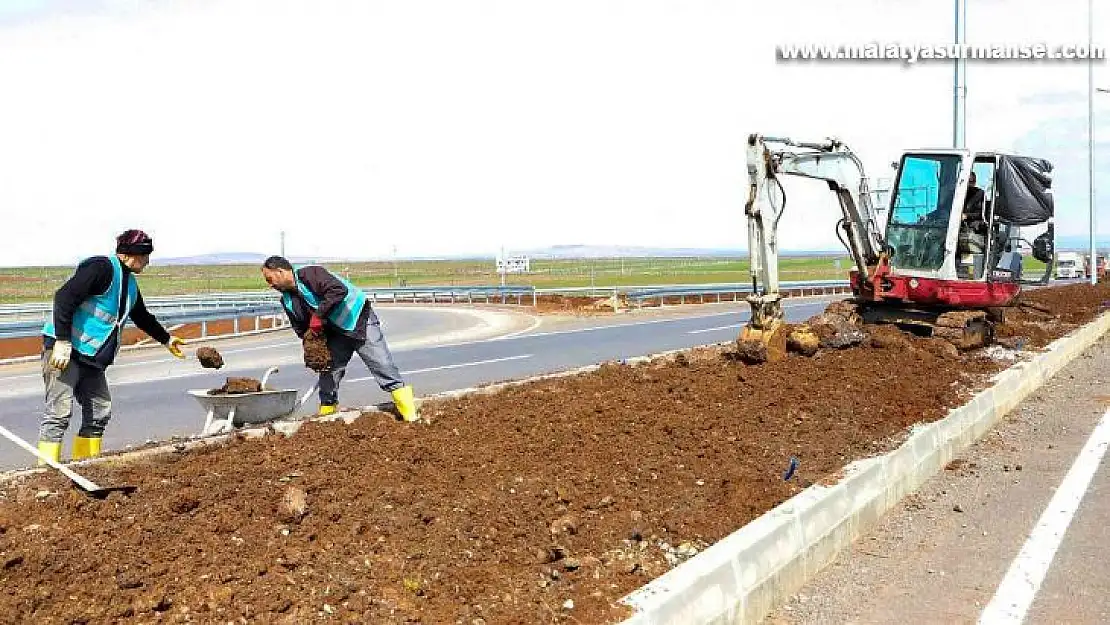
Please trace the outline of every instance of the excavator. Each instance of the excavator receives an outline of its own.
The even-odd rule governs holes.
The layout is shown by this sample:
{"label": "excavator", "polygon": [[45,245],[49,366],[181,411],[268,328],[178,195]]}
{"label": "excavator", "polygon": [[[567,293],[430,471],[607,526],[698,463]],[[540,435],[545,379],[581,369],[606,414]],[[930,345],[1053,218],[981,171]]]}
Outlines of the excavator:
{"label": "excavator", "polygon": [[[796,176],[826,182],[842,212],[836,234],[851,256],[849,305],[862,323],[888,323],[919,335],[944,338],[962,351],[991,344],[996,325],[1004,321],[1006,308],[1015,304],[1024,284],[1046,284],[1050,278],[1054,251],[1054,204],[1051,189],[1052,164],[1047,160],[1014,154],[953,149],[917,149],[903,152],[897,162],[885,221],[879,218],[861,159],[838,138],[809,143],[751,133],[747,140],[746,155],[749,184],[746,206],[752,291],[748,299],[752,315],[738,337],[742,345],[767,346],[784,325],[778,263],[778,224],[788,206],[782,176]],[[1030,280],[1023,277],[1023,249],[1046,265],[1044,276]],[[1045,225],[1045,231],[1031,242],[1022,237],[1021,228]]]}

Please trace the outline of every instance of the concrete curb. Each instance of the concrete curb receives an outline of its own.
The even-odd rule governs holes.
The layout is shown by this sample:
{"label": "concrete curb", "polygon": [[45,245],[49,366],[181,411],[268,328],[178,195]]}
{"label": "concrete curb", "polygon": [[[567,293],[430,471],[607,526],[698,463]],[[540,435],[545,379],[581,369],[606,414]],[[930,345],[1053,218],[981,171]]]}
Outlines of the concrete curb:
{"label": "concrete curb", "polygon": [[941,420],[918,426],[897,450],[849,464],[840,483],[830,486],[814,485],[620,600],[636,612],[622,625],[734,624],[759,622],[861,535],[876,525],[884,514],[992,428],[997,421],[1110,330],[1110,313],[1105,313],[1096,320],[1049,345],[1045,351],[1024,362],[1020,361],[995,376],[993,384]]}

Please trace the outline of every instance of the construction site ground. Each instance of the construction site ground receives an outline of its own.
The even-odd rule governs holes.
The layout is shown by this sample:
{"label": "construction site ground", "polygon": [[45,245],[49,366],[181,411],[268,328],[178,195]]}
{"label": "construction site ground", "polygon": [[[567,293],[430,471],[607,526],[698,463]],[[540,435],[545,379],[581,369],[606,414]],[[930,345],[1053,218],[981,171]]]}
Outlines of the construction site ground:
{"label": "construction site ground", "polygon": [[[101,483],[139,486],[132,498],[87,499],[53,474],[5,485],[0,503],[0,622],[109,622],[128,617],[165,622],[418,622],[423,623],[614,622],[627,615],[618,599],[813,483],[834,477],[847,462],[895,446],[912,424],[942,417],[1008,362],[1000,355],[951,356],[920,338],[835,350],[752,367],[728,357],[729,348],[704,348],[645,365],[609,364],[592,373],[531,383],[493,394],[430,402],[422,408],[430,423],[410,425],[373,412],[352,423],[309,423],[290,439],[277,434],[125,465],[86,467],[89,476]],[[1028,349],[1045,343],[1099,314],[1110,288],[1079,285],[1029,294],[1043,308],[1013,315],[1006,335]],[[782,480],[792,456],[800,461],[792,480]]]}
{"label": "construction site ground", "polygon": [[[975,623],[999,589],[1004,578],[1089,436],[1110,406],[1110,337],[1104,337],[1005,417],[992,431],[897,507],[885,519],[766,620],[769,625],[844,623],[887,623],[944,624]],[[1110,515],[1110,477],[1102,469],[1096,473],[1055,554],[1050,554],[1048,570],[1028,609],[1026,624],[1110,623],[1110,569],[1106,565],[1106,520]]]}

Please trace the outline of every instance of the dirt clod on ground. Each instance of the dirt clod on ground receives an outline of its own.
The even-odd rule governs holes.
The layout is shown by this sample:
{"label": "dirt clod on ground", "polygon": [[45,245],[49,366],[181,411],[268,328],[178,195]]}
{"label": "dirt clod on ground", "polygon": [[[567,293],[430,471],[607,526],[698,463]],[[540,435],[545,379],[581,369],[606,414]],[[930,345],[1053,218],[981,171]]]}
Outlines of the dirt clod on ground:
{"label": "dirt clod on ground", "polygon": [[217,395],[240,394],[256,392],[260,392],[262,388],[261,382],[257,379],[241,377],[229,377],[223,386],[209,391],[209,395]]}
{"label": "dirt clod on ground", "polygon": [[326,338],[322,335],[311,332],[307,332],[302,341],[305,367],[317,372],[321,372],[329,370],[331,365],[331,355],[327,345]]}
{"label": "dirt clod on ground", "polygon": [[812,356],[817,353],[820,346],[820,337],[807,325],[802,325],[790,333],[787,339],[787,348],[792,353],[796,353],[806,356]]}
{"label": "dirt clod on ground", "polygon": [[[425,402],[430,425],[415,429],[373,412],[353,422],[310,422],[291,438],[275,433],[119,464],[86,466],[90,480],[137,485],[131,497],[115,494],[102,501],[83,496],[52,472],[0,486],[0,560],[0,621],[98,624],[124,621],[305,623],[320,620],[373,623],[615,623],[629,615],[618,600],[802,490],[806,484],[833,482],[846,463],[896,446],[914,424],[936,420],[967,399],[1004,365],[972,350],[947,359],[928,351],[929,339],[906,337],[914,349],[860,345],[750,366],[728,356],[733,344],[689,350],[685,356],[632,365],[609,363],[588,374],[535,381],[501,391]],[[1060,319],[1045,332],[1064,334],[1067,318],[1079,323],[1098,313],[1099,303],[1074,317],[1049,304]],[[1076,293],[1037,293],[1038,301],[1063,301]],[[1080,300],[1110,299],[1110,290],[1102,287]],[[793,476],[783,480],[792,457],[798,460]],[[44,489],[60,494],[40,500],[34,495]]]}
{"label": "dirt clod on ground", "polygon": [[214,348],[205,346],[197,349],[196,354],[198,360],[204,368],[210,368],[217,369],[221,368],[224,364],[221,354]]}

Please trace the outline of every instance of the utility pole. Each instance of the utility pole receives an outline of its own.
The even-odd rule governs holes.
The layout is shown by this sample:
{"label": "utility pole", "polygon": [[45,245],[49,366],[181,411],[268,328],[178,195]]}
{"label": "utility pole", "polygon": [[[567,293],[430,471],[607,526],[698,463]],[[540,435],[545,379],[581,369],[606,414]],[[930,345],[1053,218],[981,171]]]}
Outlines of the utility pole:
{"label": "utility pole", "polygon": [[963,54],[963,46],[966,42],[966,0],[955,0],[954,35],[958,50],[958,54],[954,60],[953,93],[953,148],[966,148],[966,59]]}
{"label": "utility pole", "polygon": [[1098,282],[1098,269],[1095,224],[1095,216],[1094,153],[1094,112],[1093,101],[1094,97],[1093,72],[1093,0],[1088,0],[1088,149],[1089,203],[1090,257],[1090,282],[1093,286]]}
{"label": "utility pole", "polygon": [[280,255],[285,258],[285,231],[280,231]]}

